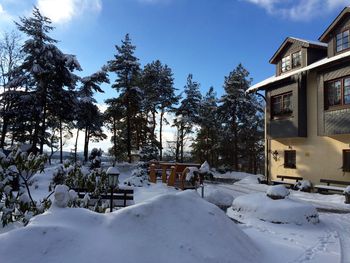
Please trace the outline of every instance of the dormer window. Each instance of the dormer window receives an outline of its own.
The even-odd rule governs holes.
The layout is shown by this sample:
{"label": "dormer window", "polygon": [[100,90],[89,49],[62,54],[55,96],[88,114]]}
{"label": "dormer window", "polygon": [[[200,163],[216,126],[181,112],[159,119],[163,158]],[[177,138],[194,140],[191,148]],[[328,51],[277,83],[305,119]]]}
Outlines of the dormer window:
{"label": "dormer window", "polygon": [[349,35],[349,30],[347,30],[342,32],[338,34],[337,33],[336,40],[336,52],[339,52],[350,48]]}
{"label": "dormer window", "polygon": [[282,72],[285,72],[290,70],[291,69],[291,65],[290,56],[285,56],[287,57],[282,58]]}
{"label": "dormer window", "polygon": [[297,68],[297,67],[301,66],[301,51],[297,52],[292,54],[292,66],[293,68]]}
{"label": "dormer window", "polygon": [[290,70],[301,66],[301,58],[302,54],[301,51],[297,51],[299,52],[292,53],[292,54],[282,58],[281,70],[282,72],[283,73]]}

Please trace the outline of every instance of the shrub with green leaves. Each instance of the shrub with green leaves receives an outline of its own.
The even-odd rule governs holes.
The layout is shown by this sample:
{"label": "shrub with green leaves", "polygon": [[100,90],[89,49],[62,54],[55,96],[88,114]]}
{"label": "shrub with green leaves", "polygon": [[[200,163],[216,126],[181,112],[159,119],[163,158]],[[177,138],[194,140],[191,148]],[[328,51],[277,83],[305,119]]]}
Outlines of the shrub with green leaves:
{"label": "shrub with green leaves", "polygon": [[46,155],[36,155],[32,153],[22,152],[19,148],[15,148],[6,156],[0,148],[0,195],[2,198],[0,205],[1,223],[4,226],[11,222],[17,221],[21,222],[25,225],[28,223],[30,218],[45,211],[50,205],[50,200],[47,198],[40,202],[35,201],[32,197],[29,188],[32,179],[35,174],[44,171],[44,166],[48,159]]}

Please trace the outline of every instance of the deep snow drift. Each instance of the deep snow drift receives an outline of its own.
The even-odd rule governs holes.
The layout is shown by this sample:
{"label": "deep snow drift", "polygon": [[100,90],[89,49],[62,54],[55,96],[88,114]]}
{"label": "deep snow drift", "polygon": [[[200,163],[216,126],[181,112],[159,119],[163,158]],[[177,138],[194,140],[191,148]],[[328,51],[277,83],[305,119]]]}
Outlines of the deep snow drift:
{"label": "deep snow drift", "polygon": [[108,214],[98,214],[88,210],[79,208],[59,208],[55,205],[47,212],[32,219],[27,227],[11,231],[0,235],[0,249],[1,261],[17,263],[28,262],[48,262],[52,263],[65,262],[143,262],[165,262],[169,263],[188,262],[194,263],[215,262],[219,263],[230,262],[264,262],[264,258],[251,239],[218,208],[202,199],[194,191],[187,191],[176,194],[169,194],[156,197],[142,203]]}

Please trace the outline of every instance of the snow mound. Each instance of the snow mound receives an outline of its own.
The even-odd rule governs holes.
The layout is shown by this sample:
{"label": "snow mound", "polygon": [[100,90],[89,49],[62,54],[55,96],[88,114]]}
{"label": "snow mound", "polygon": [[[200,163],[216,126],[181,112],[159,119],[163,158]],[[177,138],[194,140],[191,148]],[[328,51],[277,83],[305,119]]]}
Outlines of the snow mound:
{"label": "snow mound", "polygon": [[[52,263],[65,262],[82,262],[87,263],[98,262],[113,263],[118,261],[131,262],[204,263],[214,262],[219,263],[239,262],[243,263],[254,262],[264,262],[264,257],[256,246],[244,232],[226,216],[224,212],[215,206],[201,199],[195,192],[185,191],[180,193],[159,196],[142,203],[107,214],[100,214],[81,208],[61,208],[53,207],[47,212],[32,219],[27,227],[0,234],[0,249],[1,261],[14,263],[31,262],[48,262]],[[21,254],[17,249],[21,247]]]}
{"label": "snow mound", "polygon": [[283,185],[276,185],[272,186],[269,186],[266,192],[267,196],[273,199],[283,199],[289,195],[290,193],[288,189]]}
{"label": "snow mound", "polygon": [[210,171],[210,167],[208,162],[206,161],[200,166],[199,171],[199,172],[204,173],[209,173]]}
{"label": "snow mound", "polygon": [[205,199],[209,202],[216,205],[220,207],[230,207],[233,201],[233,196],[221,190],[217,189],[208,194]]}
{"label": "snow mound", "polygon": [[227,172],[222,174],[217,172],[213,174],[215,178],[230,179],[241,180],[247,177],[252,175],[253,174],[242,172],[237,172],[231,171],[233,172]]}
{"label": "snow mound", "polygon": [[261,174],[260,176],[258,175],[249,175],[245,177],[239,181],[234,184],[257,184],[261,183],[258,181],[262,179]]}
{"label": "snow mound", "polygon": [[274,200],[268,197],[263,193],[255,193],[237,197],[233,202],[232,208],[235,212],[235,217],[238,221],[240,217],[241,218],[253,217],[261,220],[270,222],[275,223],[280,223],[284,224],[293,223],[298,225],[310,223],[319,223],[319,217],[317,211],[315,207],[309,204],[303,203],[288,199],[284,199]]}

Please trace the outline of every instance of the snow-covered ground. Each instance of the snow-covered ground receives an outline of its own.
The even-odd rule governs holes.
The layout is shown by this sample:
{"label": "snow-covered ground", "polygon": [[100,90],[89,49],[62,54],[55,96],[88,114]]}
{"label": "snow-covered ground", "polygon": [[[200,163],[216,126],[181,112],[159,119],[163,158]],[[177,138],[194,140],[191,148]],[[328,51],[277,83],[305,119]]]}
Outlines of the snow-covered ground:
{"label": "snow-covered ground", "polygon": [[[291,191],[282,206],[287,212],[277,209],[271,210],[273,214],[288,220],[282,224],[272,223],[259,216],[261,212],[274,207],[273,205],[262,206],[269,186],[258,184],[257,177],[246,174],[231,173],[231,177],[243,179],[235,184],[218,184],[205,186],[205,197],[215,203],[220,203],[221,199],[230,200],[229,195],[246,209],[236,209],[228,208],[227,215],[214,205],[206,201],[193,191],[182,192],[161,183],[146,185],[134,188],[135,205],[108,214],[98,214],[82,208],[60,208],[53,206],[45,213],[31,219],[30,223],[24,228],[16,224],[0,230],[0,262],[98,262],[155,262],[251,262],[272,263],[276,262],[345,263],[350,262],[350,205],[344,204],[344,195],[325,195]],[[55,166],[46,168],[45,174],[37,174],[31,189],[34,199],[41,199],[49,194],[48,188]],[[299,221],[293,222],[291,214],[315,208],[318,210],[319,223]],[[121,164],[117,167],[121,171],[120,182],[132,175],[133,165]],[[238,223],[228,217],[241,221]]]}

